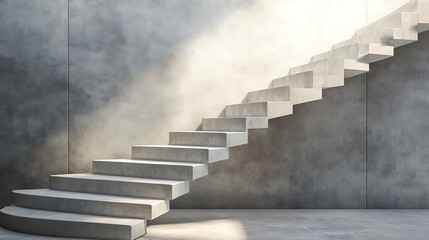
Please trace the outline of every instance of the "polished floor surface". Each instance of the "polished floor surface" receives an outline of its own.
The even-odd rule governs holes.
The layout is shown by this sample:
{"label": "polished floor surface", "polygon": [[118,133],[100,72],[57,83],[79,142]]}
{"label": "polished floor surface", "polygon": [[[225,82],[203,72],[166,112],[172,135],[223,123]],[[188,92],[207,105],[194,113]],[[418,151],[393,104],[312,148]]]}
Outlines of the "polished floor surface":
{"label": "polished floor surface", "polygon": [[[319,239],[328,240],[379,240],[383,239],[390,240],[429,240],[429,210],[173,210],[157,220],[149,223],[148,234],[139,240],[216,240],[220,239],[237,240],[251,239],[274,240],[284,239],[289,240],[301,240],[305,239],[314,240]],[[39,240],[43,239],[52,240],[57,240],[65,238],[51,238],[14,233],[0,228],[0,240]]]}

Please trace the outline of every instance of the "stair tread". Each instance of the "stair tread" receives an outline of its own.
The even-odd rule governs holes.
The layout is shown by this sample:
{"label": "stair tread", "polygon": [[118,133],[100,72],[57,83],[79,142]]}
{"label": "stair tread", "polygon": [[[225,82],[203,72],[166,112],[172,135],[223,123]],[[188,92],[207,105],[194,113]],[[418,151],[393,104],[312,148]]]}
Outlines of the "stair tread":
{"label": "stair tread", "polygon": [[206,165],[206,164],[187,162],[166,161],[162,160],[163,161],[155,160],[150,160],[130,159],[98,159],[100,160],[95,160],[93,161],[108,162],[112,162],[127,163],[142,164],[161,165],[183,166],[195,167],[200,166]]}
{"label": "stair tread", "polygon": [[119,176],[108,175],[92,174],[62,174],[58,175],[51,175],[51,177],[58,177],[63,178],[78,179],[97,180],[116,181],[123,182],[144,183],[151,184],[170,185],[174,185],[183,183],[185,181],[175,180],[156,179],[146,178],[131,177]]}
{"label": "stair tread", "polygon": [[121,225],[136,225],[140,224],[146,220],[127,218],[109,217],[103,216],[82,214],[72,213],[56,212],[52,211],[40,210],[24,208],[13,206],[9,206],[0,210],[4,214],[24,218],[46,220],[64,221],[71,222],[96,223],[100,224]]}
{"label": "stair tread", "polygon": [[120,196],[107,195],[87,193],[73,192],[55,190],[47,189],[26,189],[24,190],[14,190],[13,193],[28,195],[47,197],[63,198],[67,199],[86,200],[105,202],[126,203],[138,204],[147,205],[152,205],[166,202],[164,200],[156,199],[143,198],[139,198]]}
{"label": "stair tread", "polygon": [[266,117],[216,117],[212,118],[203,118],[206,119],[247,119],[245,120],[250,119],[266,119]]}
{"label": "stair tread", "polygon": [[246,134],[242,132],[233,132],[217,131],[173,131],[171,132],[178,133],[194,133],[211,134],[225,134],[229,135],[238,134]]}
{"label": "stair tread", "polygon": [[[255,105],[265,103],[267,104],[274,103],[287,105],[291,105],[293,104],[289,101],[259,101],[257,102],[245,102],[236,104],[226,105],[228,106],[232,106],[249,105]],[[273,89],[275,88],[273,88],[269,88],[267,89],[264,90]]]}
{"label": "stair tread", "polygon": [[209,150],[219,150],[226,149],[226,147],[214,147],[200,146],[196,146],[172,145],[132,145],[135,147],[148,147],[165,148],[169,148],[186,149],[192,149]]}

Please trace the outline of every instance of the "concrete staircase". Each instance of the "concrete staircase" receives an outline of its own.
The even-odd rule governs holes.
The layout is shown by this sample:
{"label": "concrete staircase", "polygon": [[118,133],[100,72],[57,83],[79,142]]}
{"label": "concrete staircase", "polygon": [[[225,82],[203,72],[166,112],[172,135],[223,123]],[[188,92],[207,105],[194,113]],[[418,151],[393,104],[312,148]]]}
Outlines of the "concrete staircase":
{"label": "concrete staircase", "polygon": [[226,106],[224,117],[202,119],[202,131],[171,132],[169,145],[136,145],[132,147],[132,159],[109,159],[93,161],[93,174],[71,174],[50,176],[49,189],[19,190],[13,191],[12,206],[0,209],[0,225],[5,228],[16,231],[34,234],[81,238],[112,239],[135,239],[145,234],[147,220],[155,219],[169,211],[169,200],[177,198],[189,192],[189,181],[208,175],[208,164],[229,159],[229,147],[247,144],[249,129],[268,128],[270,119],[292,114],[294,105],[320,100],[323,89],[344,86],[344,79],[368,72],[370,63],[382,60],[393,56],[395,48],[418,40],[418,33],[429,30],[429,0],[413,0],[393,13],[357,31],[351,39],[335,45],[330,51],[314,56],[309,63],[290,69],[289,75],[272,81],[270,88],[249,92],[243,103]]}

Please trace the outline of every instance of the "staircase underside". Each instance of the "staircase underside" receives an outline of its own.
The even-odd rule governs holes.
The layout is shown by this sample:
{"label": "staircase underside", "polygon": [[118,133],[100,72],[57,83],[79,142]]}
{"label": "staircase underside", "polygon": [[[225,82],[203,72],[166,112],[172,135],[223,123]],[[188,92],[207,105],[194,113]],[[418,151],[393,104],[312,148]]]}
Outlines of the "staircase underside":
{"label": "staircase underside", "polygon": [[249,129],[269,128],[269,119],[276,118],[293,114],[293,106],[322,99],[322,89],[344,86],[344,79],[369,72],[370,63],[393,57],[395,48],[418,41],[418,33],[429,30],[429,0],[413,0],[401,8],[385,17],[356,31],[352,38],[334,45],[330,51],[313,56],[308,64],[292,68],[287,76],[273,80],[269,88],[250,92],[242,103],[226,106],[224,117],[202,119],[202,131],[170,132],[170,145],[132,145],[132,159],[105,159],[93,161],[93,170],[91,174],[75,174],[53,175],[49,177],[49,189],[19,190],[13,191],[12,206],[0,209],[0,226],[11,230],[34,234],[66,237],[108,239],[136,239],[146,233],[146,220],[151,220],[169,212],[169,200],[177,198],[189,192],[189,181],[208,175],[208,164],[229,159],[229,148],[248,143]]}

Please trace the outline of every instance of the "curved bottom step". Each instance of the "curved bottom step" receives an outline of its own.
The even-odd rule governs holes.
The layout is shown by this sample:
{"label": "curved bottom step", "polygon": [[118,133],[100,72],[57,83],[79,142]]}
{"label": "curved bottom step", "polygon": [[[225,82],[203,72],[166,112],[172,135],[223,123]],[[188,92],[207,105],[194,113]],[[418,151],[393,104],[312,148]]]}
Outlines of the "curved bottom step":
{"label": "curved bottom step", "polygon": [[100,239],[108,239],[133,240],[142,236],[146,233],[146,220],[132,219],[117,218],[89,215],[36,210],[11,206],[13,207],[6,207],[0,210],[0,225],[5,228],[14,231],[31,234],[51,236],[79,238]]}

